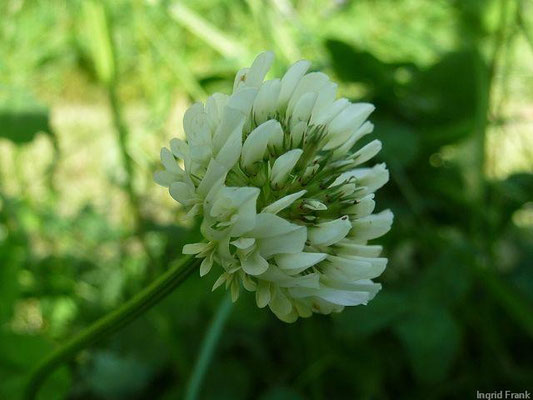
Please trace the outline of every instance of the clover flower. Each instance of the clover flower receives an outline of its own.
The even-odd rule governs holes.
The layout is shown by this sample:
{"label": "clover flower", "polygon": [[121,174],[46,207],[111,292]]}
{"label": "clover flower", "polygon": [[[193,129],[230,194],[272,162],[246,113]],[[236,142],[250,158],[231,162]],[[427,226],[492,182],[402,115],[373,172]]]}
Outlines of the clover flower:
{"label": "clover flower", "polygon": [[369,167],[361,166],[381,150],[381,142],[375,140],[358,149],[354,149],[359,139],[372,132],[373,126],[367,119],[375,107],[367,103],[351,103],[345,98],[336,99],[337,86],[322,72],[307,72],[311,64],[303,59],[292,65],[281,79],[263,81],[273,61],[272,52],[264,52],[257,57],[251,66],[237,72],[232,95],[216,93],[208,98],[206,104],[194,103],[185,113],[183,123],[186,139],[172,138],[169,149],[162,148],[161,159],[164,169],[155,173],[155,182],[169,188],[170,195],[186,209],[189,216],[202,216],[201,229],[205,242],[184,245],[183,252],[201,258],[200,275],[204,276],[216,265],[219,276],[212,290],[224,284],[236,301],[241,287],[256,293],[256,303],[261,308],[268,305],[277,317],[288,322],[317,313],[327,314],[341,311],[344,307],[365,304],[373,298],[382,286],[371,281],[384,271],[388,259],[379,257],[382,247],[366,243],[385,234],[391,227],[393,216],[389,209],[375,214],[374,192],[388,181],[389,175],[384,163]]}

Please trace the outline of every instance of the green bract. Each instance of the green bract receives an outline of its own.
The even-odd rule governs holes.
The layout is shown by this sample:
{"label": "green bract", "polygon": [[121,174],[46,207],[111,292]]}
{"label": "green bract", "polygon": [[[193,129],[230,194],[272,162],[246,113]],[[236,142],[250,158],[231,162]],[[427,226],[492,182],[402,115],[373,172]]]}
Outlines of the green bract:
{"label": "green bract", "polygon": [[213,288],[223,285],[230,289],[234,300],[238,298],[241,285],[247,290],[256,292],[257,306],[268,306],[281,320],[291,322],[316,312],[325,314],[341,311],[343,307],[365,304],[379,291],[380,285],[371,281],[384,271],[388,259],[378,257],[382,247],[366,243],[385,234],[391,227],[393,216],[389,210],[374,214],[374,192],[388,181],[389,175],[383,163],[370,168],[360,166],[381,151],[381,142],[375,140],[354,151],[357,140],[373,131],[373,125],[366,120],[375,107],[367,103],[350,103],[346,98],[336,99],[337,86],[322,72],[307,73],[309,61],[299,61],[292,65],[282,79],[263,81],[273,61],[273,53],[266,52],[259,55],[250,67],[237,72],[231,96],[217,93],[208,98],[206,104],[196,103],[187,110],[183,123],[186,140],[172,139],[169,149],[163,148],[160,156],[165,169],[155,173],[156,182],[169,188],[171,196],[184,206],[190,216],[201,215],[203,219],[201,230],[206,242],[186,245],[182,252],[203,258],[199,273],[204,276],[216,265],[220,276]]}

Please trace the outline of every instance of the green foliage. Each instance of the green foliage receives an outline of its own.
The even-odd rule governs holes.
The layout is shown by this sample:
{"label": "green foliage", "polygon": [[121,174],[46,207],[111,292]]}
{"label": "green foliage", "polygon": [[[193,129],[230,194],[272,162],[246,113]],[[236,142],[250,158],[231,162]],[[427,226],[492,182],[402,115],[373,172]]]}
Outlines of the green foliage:
{"label": "green foliage", "polygon": [[[530,129],[532,46],[530,5],[524,0],[458,1],[389,0],[333,1],[103,1],[9,1],[1,3],[0,81],[0,399],[19,399],[29,370],[66,339],[138,292],[180,258],[182,245],[199,240],[198,221],[185,221],[175,204],[162,201],[164,190],[151,183],[160,146],[182,129],[176,117],[187,102],[201,100],[213,90],[230,91],[234,73],[265,47],[277,50],[275,69],[279,74],[291,62],[304,56],[314,62],[313,68],[333,75],[344,97],[376,104],[373,136],[384,143],[379,158],[390,168],[391,180],[377,195],[378,209],[391,208],[396,216],[392,230],[382,241],[389,264],[381,282],[383,289],[371,303],[328,317],[315,316],[288,326],[255,306],[254,297],[246,292],[234,307],[208,364],[199,399],[360,399],[472,398],[474,391],[525,390],[533,386],[533,317],[532,164],[512,164],[532,146],[515,132]],[[116,335],[86,351],[55,373],[41,390],[40,399],[182,399],[209,325],[224,296],[222,290],[210,293],[217,273],[202,278],[192,277],[154,309]],[[495,164],[516,165],[500,172]],[[40,141],[39,131],[51,140]]]}
{"label": "green foliage", "polygon": [[[0,332],[0,373],[2,377],[2,384],[0,387],[0,398],[13,399],[19,399],[26,382],[26,375],[41,359],[51,351],[52,345],[49,341],[41,337],[30,335],[22,335]],[[44,400],[57,397],[62,398],[68,393],[71,385],[71,375],[67,367],[62,367],[52,374],[43,387],[37,399]]]}
{"label": "green foliage", "polygon": [[[14,89],[0,94],[0,138],[5,138],[15,143],[20,144],[31,142],[39,132],[51,135],[53,133],[50,124],[49,110],[45,107],[37,103],[31,96],[21,93]],[[6,92],[10,97],[6,97]]]}

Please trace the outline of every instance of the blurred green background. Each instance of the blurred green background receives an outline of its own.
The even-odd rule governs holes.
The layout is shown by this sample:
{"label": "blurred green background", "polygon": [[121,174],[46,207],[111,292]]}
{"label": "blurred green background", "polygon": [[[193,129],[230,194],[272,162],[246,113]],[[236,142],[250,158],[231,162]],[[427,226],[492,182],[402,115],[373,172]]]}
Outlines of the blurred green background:
{"label": "blurred green background", "polygon": [[[4,0],[0,2],[0,400],[18,399],[27,370],[59,344],[129,298],[180,258],[182,245],[197,240],[197,221],[185,222],[177,204],[150,178],[158,165],[159,148],[181,132],[181,118],[187,106],[215,91],[230,92],[235,71],[249,64],[258,52],[271,48],[277,55],[273,75],[280,75],[290,63],[304,57],[339,82],[341,96],[376,103],[375,134],[385,145],[380,157],[391,169],[391,182],[377,194],[379,209],[391,208],[395,214],[394,228],[382,241],[390,261],[382,278],[383,290],[369,306],[352,308],[332,317],[317,316],[288,325],[256,307],[253,295],[245,294],[232,309],[200,390],[200,399],[474,399],[478,390],[533,390],[533,0],[216,0],[160,1]],[[83,352],[51,377],[41,392],[40,399],[182,399],[207,329],[225,295],[222,289],[210,293],[216,273],[201,279],[196,274],[167,299],[117,335]]]}

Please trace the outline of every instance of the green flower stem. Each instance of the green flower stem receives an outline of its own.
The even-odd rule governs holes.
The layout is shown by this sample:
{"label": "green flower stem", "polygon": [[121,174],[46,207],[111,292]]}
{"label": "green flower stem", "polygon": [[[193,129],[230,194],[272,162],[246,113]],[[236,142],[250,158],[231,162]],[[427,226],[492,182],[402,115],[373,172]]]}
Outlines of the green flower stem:
{"label": "green flower stem", "polygon": [[201,351],[199,355],[190,378],[186,391],[185,400],[196,400],[198,396],[202,382],[213,355],[215,349],[221,335],[223,328],[232,308],[233,304],[229,296],[226,296],[222,303],[220,305],[204,339],[201,347]]}
{"label": "green flower stem", "polygon": [[167,271],[146,288],[116,310],[103,317],[77,335],[47,357],[31,372],[26,389],[24,399],[31,400],[35,398],[40,387],[51,373],[58,367],[72,359],[79,351],[109,336],[125,326],[162,300],[184,281],[198,266],[201,260],[190,257],[184,257],[182,261]]}

